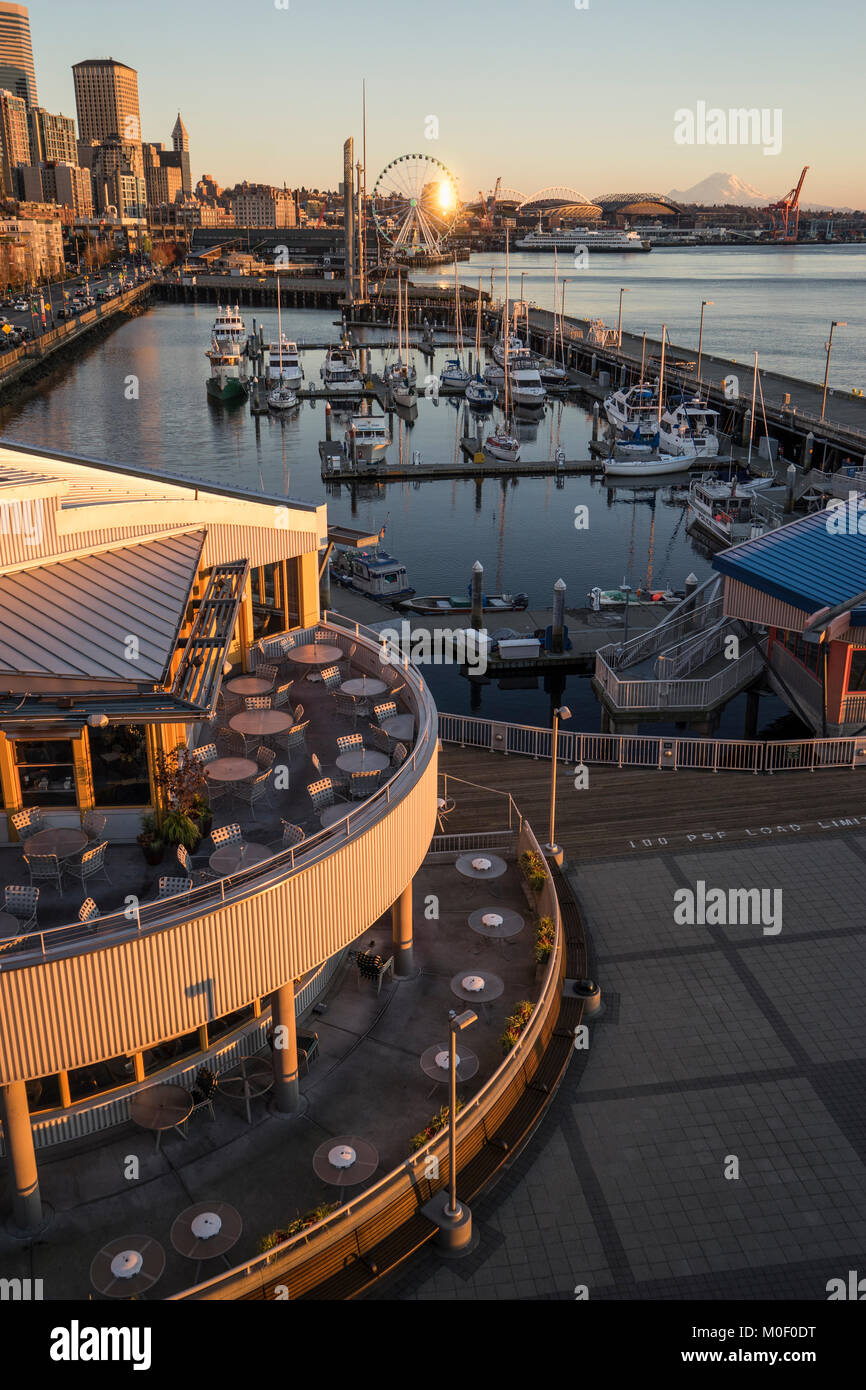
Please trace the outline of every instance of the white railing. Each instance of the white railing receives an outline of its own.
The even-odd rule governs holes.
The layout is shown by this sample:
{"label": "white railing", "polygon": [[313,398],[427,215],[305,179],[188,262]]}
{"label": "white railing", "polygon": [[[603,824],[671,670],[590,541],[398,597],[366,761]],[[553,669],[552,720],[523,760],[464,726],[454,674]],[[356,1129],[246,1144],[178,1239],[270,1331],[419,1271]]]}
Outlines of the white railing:
{"label": "white railing", "polygon": [[611,669],[620,670],[678,642],[715,624],[724,616],[722,597],[718,597],[705,604],[676,616],[678,609],[673,610],[667,619],[625,644],[610,644],[598,650],[604,652]]}
{"label": "white railing", "polygon": [[674,647],[659,654],[656,660],[654,673],[657,679],[664,680],[676,679],[698,669],[721,651],[727,637],[734,634],[735,620],[721,623],[708,631],[686,639]]}
{"label": "white railing", "polygon": [[730,662],[729,667],[708,678],[639,680],[622,680],[608,665],[601,652],[597,653],[595,676],[617,710],[706,710],[734,694],[755,677],[764,664],[763,650],[752,648],[737,659]]}
{"label": "white railing", "polygon": [[[853,737],[772,742],[558,731],[557,760],[577,766],[593,763],[611,766],[757,773],[822,768],[854,768],[866,766],[866,737]],[[439,713],[439,735],[442,742],[494,752],[548,759],[552,752],[552,730],[447,713]]]}

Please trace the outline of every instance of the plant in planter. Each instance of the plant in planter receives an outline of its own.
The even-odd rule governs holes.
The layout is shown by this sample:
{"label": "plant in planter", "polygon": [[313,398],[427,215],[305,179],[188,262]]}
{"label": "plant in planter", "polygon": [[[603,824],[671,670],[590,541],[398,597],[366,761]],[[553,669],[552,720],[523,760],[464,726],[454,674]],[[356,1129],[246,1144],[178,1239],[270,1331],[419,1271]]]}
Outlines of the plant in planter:
{"label": "plant in planter", "polygon": [[302,1216],[294,1219],[284,1228],[279,1228],[270,1232],[260,1239],[258,1252],[264,1254],[294,1236],[311,1227],[338,1209],[341,1203],[323,1203],[309,1210]]}
{"label": "plant in planter", "polygon": [[548,871],[544,861],[540,854],[531,850],[527,850],[520,856],[520,865],[524,876],[530,888],[536,893],[541,891],[548,879]]}
{"label": "plant in planter", "polygon": [[555,942],[555,927],[552,917],[546,916],[540,918],[536,924],[535,932],[534,953],[536,962],[541,965],[546,964],[553,950]]}
{"label": "plant in planter", "polygon": [[204,833],[198,818],[202,806],[207,806],[204,795],[206,782],[202,767],[193,757],[185,745],[180,745],[169,753],[161,755],[155,774],[155,779],[168,808],[162,816],[160,829],[163,840],[170,844],[182,844],[192,852],[196,850]]}
{"label": "plant in planter", "polygon": [[192,810],[190,814],[197,824],[199,828],[201,838],[204,839],[210,832],[213,820],[212,810],[209,803],[203,795],[196,795]]}
{"label": "plant in planter", "polygon": [[165,845],[153,814],[146,814],[142,819],[142,828],[137,838],[147,864],[155,866],[161,862],[164,855]]}
{"label": "plant in planter", "polygon": [[[441,1129],[448,1125],[450,1117],[450,1109],[449,1105],[443,1105],[432,1118],[430,1122],[424,1129],[413,1136],[410,1142],[410,1152],[415,1152],[426,1145]],[[456,1103],[455,1114],[459,1114],[465,1103],[459,1098]]]}
{"label": "plant in planter", "polygon": [[175,807],[164,814],[162,825],[162,835],[165,842],[170,845],[183,844],[192,854],[196,851],[201,841],[202,835],[199,825],[192,815]]}
{"label": "plant in planter", "polygon": [[499,1039],[504,1054],[508,1053],[516,1044],[521,1034],[529,1023],[535,1007],[530,1001],[525,1000],[517,1003],[506,1021],[505,1030]]}

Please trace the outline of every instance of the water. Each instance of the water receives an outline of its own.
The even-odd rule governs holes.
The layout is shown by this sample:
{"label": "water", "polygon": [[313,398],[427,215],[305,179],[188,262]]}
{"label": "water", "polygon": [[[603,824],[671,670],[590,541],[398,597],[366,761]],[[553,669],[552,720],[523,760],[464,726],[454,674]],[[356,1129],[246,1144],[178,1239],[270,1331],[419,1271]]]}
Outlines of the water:
{"label": "water", "polygon": [[[841,389],[866,388],[866,245],[758,249],[732,248],[654,249],[651,253],[590,254],[588,269],[575,269],[571,253],[559,253],[560,296],[563,277],[568,277],[565,306],[567,317],[602,317],[609,328],[617,326],[620,286],[630,291],[623,298],[623,331],[660,338],[662,323],[666,323],[672,344],[697,352],[701,300],[715,301],[704,313],[703,351],[752,366],[755,348],[763,368],[822,383],[830,321],[847,321],[848,328],[837,328],[833,338],[831,384]],[[525,299],[551,311],[554,306],[554,257],[552,253],[511,251],[509,299],[520,299],[522,274]],[[490,290],[501,300],[505,292],[505,254],[481,253],[457,265],[460,281]],[[412,272],[414,282],[453,285],[453,272]]]}
{"label": "water", "polygon": [[[329,489],[329,519],[376,532],[386,524],[385,548],[405,562],[418,593],[466,591],[475,559],[484,565],[486,590],[527,591],[532,607],[550,608],[555,579],[566,579],[569,606],[584,607],[588,589],[629,583],[680,588],[691,570],[702,580],[711,573],[709,552],[685,534],[686,507],[666,489],[608,487],[588,477],[553,479],[411,481]],[[123,325],[0,412],[0,430],[4,439],[308,501],[324,499],[317,444],[324,435],[324,402],[304,402],[296,418],[252,417],[246,405],[230,411],[212,404],[205,395],[206,359],[214,306],[165,305]],[[600,710],[585,677],[569,676],[565,689],[553,678],[510,679],[498,685],[470,683],[453,669],[431,667],[426,674],[441,709],[547,725],[552,704],[566,697],[574,712],[573,728],[598,729]],[[462,410],[443,398],[438,404],[422,398],[413,426],[395,419],[390,456],[419,449],[426,460],[445,461],[455,457]],[[549,401],[539,422],[522,424],[524,459],[550,459],[561,442],[569,458],[585,457],[592,419],[582,406]],[[293,311],[284,318],[284,329],[302,340],[323,341],[336,336],[333,311]],[[722,731],[738,737],[742,731],[742,701],[734,701],[723,716]],[[307,379],[318,381],[322,350],[301,353]],[[373,370],[382,366],[384,334],[370,333]],[[773,720],[785,710],[777,700],[762,701],[762,714]],[[575,530],[576,506],[589,507],[589,528]],[[263,314],[266,336],[276,334],[276,312]],[[138,399],[128,399],[132,376],[138,380]],[[438,351],[432,369],[438,371],[447,350]],[[334,416],[334,437],[341,437],[342,423]],[[672,726],[652,725],[654,732],[671,731]]]}

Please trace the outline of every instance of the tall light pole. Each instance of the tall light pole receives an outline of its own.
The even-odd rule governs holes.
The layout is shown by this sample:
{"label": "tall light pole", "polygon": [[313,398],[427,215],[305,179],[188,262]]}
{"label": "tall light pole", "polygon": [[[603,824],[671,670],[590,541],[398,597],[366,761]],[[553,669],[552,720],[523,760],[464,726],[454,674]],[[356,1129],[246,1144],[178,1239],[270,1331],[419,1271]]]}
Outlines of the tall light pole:
{"label": "tall light pole", "polygon": [[700,386],[701,376],[702,346],[704,311],[705,307],[714,306],[714,301],[702,301],[701,308],[699,337],[697,371],[697,378],[698,386]]}
{"label": "tall light pole", "polygon": [[450,1015],[449,1053],[449,1185],[447,1193],[441,1190],[423,1208],[424,1213],[438,1228],[436,1242],[442,1256],[458,1257],[468,1254],[472,1247],[472,1214],[468,1204],[457,1202],[456,1130],[456,1100],[457,1038],[460,1033],[477,1021],[477,1014],[470,1009],[458,1014],[452,1011]]}
{"label": "tall light pole", "polygon": [[549,843],[544,847],[549,856],[560,862],[562,857],[562,849],[556,844],[555,836],[556,780],[557,772],[558,728],[560,719],[567,720],[571,718],[571,710],[566,706],[555,707],[553,714],[552,740],[551,753],[551,778],[549,828]]}
{"label": "tall light pole", "polygon": [[617,341],[617,349],[621,350],[622,330],[622,301],[624,293],[631,292],[628,288],[622,287],[619,291],[619,309],[618,318]]}
{"label": "tall light pole", "polygon": [[847,321],[832,321],[831,326],[829,339],[826,346],[826,360],[822,399],[821,420],[824,420],[828,386],[830,359],[832,347],[833,334],[834,330],[837,326],[847,326]]}

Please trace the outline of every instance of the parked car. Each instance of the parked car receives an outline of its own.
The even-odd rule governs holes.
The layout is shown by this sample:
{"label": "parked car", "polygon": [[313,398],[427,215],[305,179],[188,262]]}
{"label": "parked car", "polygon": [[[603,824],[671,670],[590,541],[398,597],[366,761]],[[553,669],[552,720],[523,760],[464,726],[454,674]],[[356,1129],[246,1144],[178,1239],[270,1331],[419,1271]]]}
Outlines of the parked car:
{"label": "parked car", "polygon": [[14,305],[14,310],[17,312],[26,312],[29,308],[28,303],[22,300],[18,300]]}

